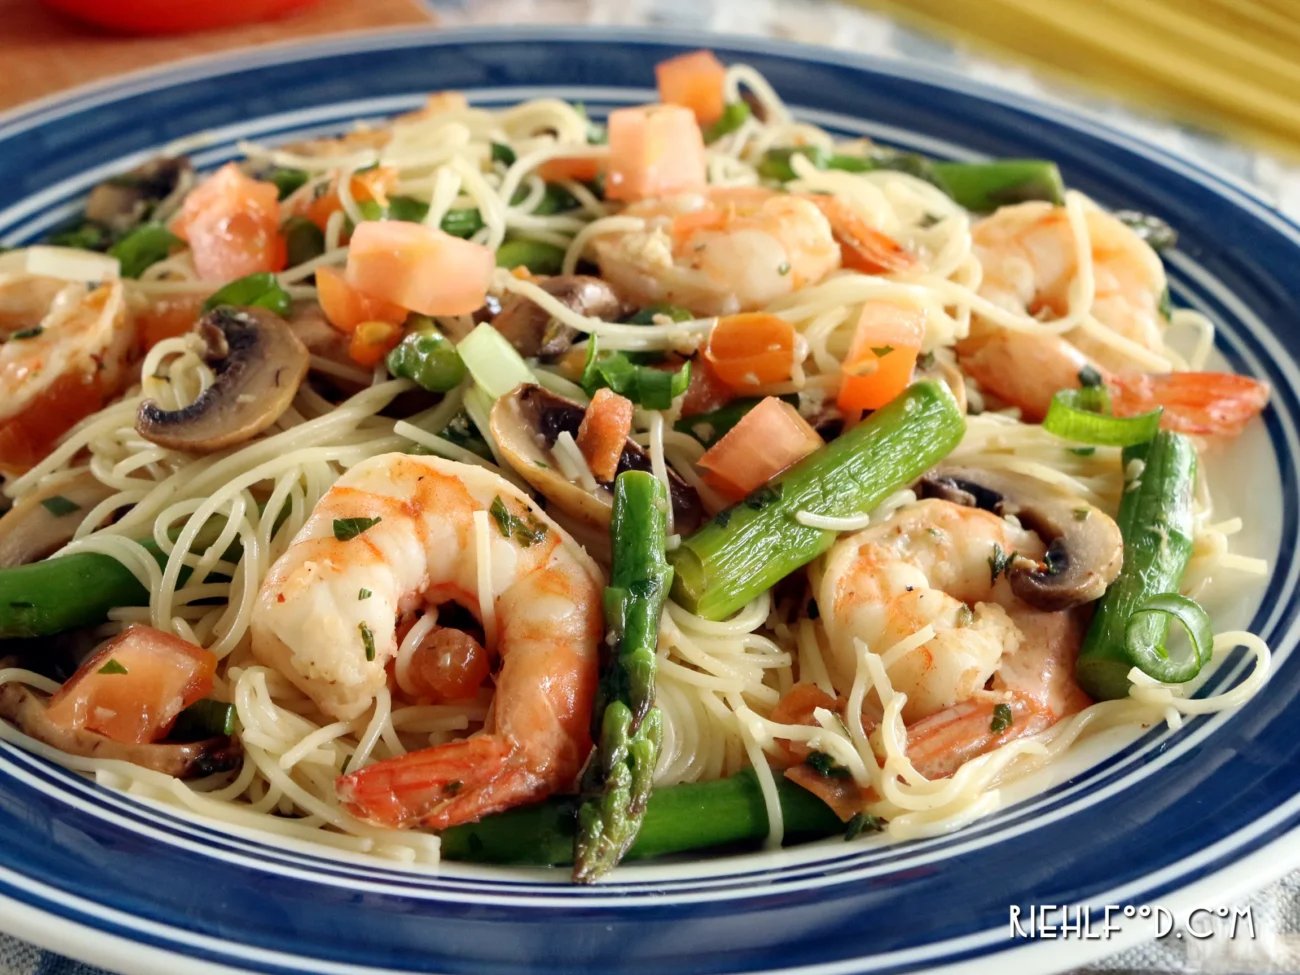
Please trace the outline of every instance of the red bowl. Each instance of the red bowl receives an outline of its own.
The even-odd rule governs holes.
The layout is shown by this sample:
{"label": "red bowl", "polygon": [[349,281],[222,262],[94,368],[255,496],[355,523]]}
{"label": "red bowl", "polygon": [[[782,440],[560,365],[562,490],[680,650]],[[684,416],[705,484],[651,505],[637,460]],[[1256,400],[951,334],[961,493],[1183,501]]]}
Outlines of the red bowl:
{"label": "red bowl", "polygon": [[151,34],[177,33],[227,27],[277,18],[319,2],[319,0],[45,0],[48,6],[93,24],[123,32]]}

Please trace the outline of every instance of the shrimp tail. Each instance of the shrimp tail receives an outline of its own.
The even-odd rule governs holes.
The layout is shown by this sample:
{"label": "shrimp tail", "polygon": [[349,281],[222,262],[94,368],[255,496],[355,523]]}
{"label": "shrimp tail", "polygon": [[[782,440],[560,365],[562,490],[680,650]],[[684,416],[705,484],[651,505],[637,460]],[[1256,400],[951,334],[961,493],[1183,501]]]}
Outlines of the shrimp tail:
{"label": "shrimp tail", "polygon": [[[512,758],[516,751],[504,736],[487,734],[426,749],[382,761],[336,779],[336,789],[340,802],[350,814],[373,825],[397,829],[421,826],[440,829],[471,821],[533,797],[538,783]],[[544,788],[535,797],[546,795]]]}

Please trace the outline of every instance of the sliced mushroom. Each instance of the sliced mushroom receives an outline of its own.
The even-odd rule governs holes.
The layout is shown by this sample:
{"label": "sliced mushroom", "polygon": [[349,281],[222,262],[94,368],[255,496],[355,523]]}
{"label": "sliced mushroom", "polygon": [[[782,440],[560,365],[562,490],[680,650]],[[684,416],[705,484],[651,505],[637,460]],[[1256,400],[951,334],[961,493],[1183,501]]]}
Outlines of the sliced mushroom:
{"label": "sliced mushroom", "polygon": [[103,484],[86,470],[71,479],[59,481],[27,493],[0,520],[0,568],[29,564],[46,557],[70,541],[86,514],[94,507],[114,493],[114,489]]}
{"label": "sliced mushroom", "polygon": [[236,768],[241,761],[242,749],[237,738],[218,737],[195,742],[179,743],[164,742],[147,744],[123,743],[83,729],[68,730],[49,720],[47,713],[48,697],[22,684],[9,683],[0,688],[0,717],[11,721],[25,734],[63,752],[89,758],[121,760],[179,778],[199,778]]}
{"label": "sliced mushroom", "polygon": [[1007,570],[1013,593],[1034,607],[1051,613],[1098,600],[1120,571],[1123,558],[1123,539],[1114,520],[1095,506],[1037,479],[1013,472],[945,466],[932,471],[920,481],[920,494],[990,511],[1001,516],[1012,515],[1046,542],[1047,550],[1042,565],[1027,559],[1016,559]]}
{"label": "sliced mushroom", "polygon": [[167,448],[205,454],[247,441],[273,424],[290,405],[309,368],[309,354],[306,346],[282,319],[266,309],[221,306],[203,316],[197,327],[207,346],[206,359],[216,374],[215,382],[190,405],[178,411],[163,410],[155,401],[147,400],[139,407],[135,427],[143,438]]}
{"label": "sliced mushroom", "polygon": [[[493,318],[492,325],[525,357],[560,355],[569,349],[577,332],[528,299],[512,293],[501,301],[501,311]],[[622,301],[608,284],[600,278],[583,275],[562,275],[537,280],[537,284],[568,308],[583,316],[613,321],[622,316],[624,308]]]}
{"label": "sliced mushroom", "polygon": [[99,184],[92,190],[86,206],[86,217],[119,233],[129,231],[150,218],[163,216],[156,211],[194,172],[188,159],[184,157],[170,158],[160,156],[127,173],[112,177]]}
{"label": "sliced mushroom", "polygon": [[[585,412],[582,405],[554,394],[537,385],[525,384],[497,400],[491,415],[492,432],[505,457],[518,473],[551,502],[575,518],[603,527],[609,524],[612,507],[611,482],[600,482],[593,493],[565,478],[552,452],[556,440],[563,431],[576,436]],[[687,534],[699,526],[705,515],[697,491],[669,469],[675,531]],[[652,471],[650,457],[644,449],[628,439],[622,453],[616,474],[628,470]]]}

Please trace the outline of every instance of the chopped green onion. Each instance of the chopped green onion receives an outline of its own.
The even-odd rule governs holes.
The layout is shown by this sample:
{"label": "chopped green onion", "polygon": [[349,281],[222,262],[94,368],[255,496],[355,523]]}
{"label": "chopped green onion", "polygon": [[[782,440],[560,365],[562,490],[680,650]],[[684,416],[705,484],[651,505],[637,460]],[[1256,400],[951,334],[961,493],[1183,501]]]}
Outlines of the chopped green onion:
{"label": "chopped green onion", "polygon": [[508,538],[513,537],[527,547],[545,539],[548,530],[532,516],[526,521],[511,513],[506,507],[501,497],[497,495],[488,510],[495,522],[502,537]]}
{"label": "chopped green onion", "polygon": [[368,518],[363,516],[343,519],[333,519],[333,534],[338,541],[349,541],[357,537],[375,525],[381,522],[381,517]]}
{"label": "chopped green onion", "polygon": [[887,822],[869,813],[862,812],[853,816],[845,826],[844,837],[845,841],[851,841],[864,832],[881,832],[884,828]]}
{"label": "chopped green onion", "polygon": [[850,776],[850,771],[838,763],[828,754],[818,751],[812,751],[804,762],[821,776],[829,778],[843,778]]}
{"label": "chopped green onion", "polygon": [[543,196],[533,211],[533,215],[550,215],[578,208],[580,204],[576,197],[563,187],[557,184],[548,183]]}
{"label": "chopped green onion", "polygon": [[1116,417],[1108,414],[1109,396],[1103,385],[1075,390],[1061,390],[1055,394],[1042,425],[1044,429],[1065,439],[1082,443],[1110,446],[1129,446],[1149,440],[1158,431],[1163,410],[1159,408],[1133,417]]}
{"label": "chopped green onion", "polygon": [[457,345],[457,351],[476,384],[490,397],[494,400],[508,393],[521,384],[534,382],[534,377],[529,367],[511,344],[489,324],[481,323]]}
{"label": "chopped green onion", "polygon": [[459,385],[465,379],[466,369],[454,344],[437,330],[432,320],[424,316],[411,316],[407,325],[414,328],[387,356],[386,367],[392,377],[410,379],[429,392],[447,392]]}
{"label": "chopped green onion", "polygon": [[169,257],[173,248],[181,246],[183,242],[160,223],[148,223],[140,226],[109,248],[108,254],[119,259],[121,276],[125,278],[138,279],[145,269]]}
{"label": "chopped green onion", "polygon": [[290,310],[291,298],[273,273],[261,272],[243,277],[229,283],[210,296],[203,304],[202,309],[205,313],[223,305],[242,307],[263,307],[283,316]]}
{"label": "chopped green onion", "polygon": [[46,243],[53,245],[93,251],[106,251],[113,241],[113,234],[108,228],[92,221],[84,221],[81,225],[54,232],[47,237]]}
{"label": "chopped green onion", "polygon": [[367,661],[373,661],[376,657],[376,649],[373,634],[367,623],[363,621],[359,625],[359,629],[365,651],[365,656]]}
{"label": "chopped green onion", "polygon": [[358,595],[358,601],[363,601],[373,597],[373,592],[367,588],[360,588]]}
{"label": "chopped green onion", "polygon": [[703,136],[705,143],[712,143],[736,131],[751,117],[752,111],[748,103],[743,100],[727,104],[721,116],[703,131]]}
{"label": "chopped green onion", "polygon": [[62,517],[82,509],[81,505],[61,495],[56,495],[41,500],[41,504],[53,517]]}
{"label": "chopped green onion", "polygon": [[43,334],[45,330],[43,326],[37,326],[25,329],[14,333],[8,338],[11,340],[25,340],[38,337]]}
{"label": "chopped green onion", "polygon": [[325,241],[323,233],[317,225],[305,217],[299,216],[292,216],[282,224],[282,233],[286,243],[287,263],[288,267],[294,267],[320,256],[325,252]]}
{"label": "chopped green onion", "polygon": [[[1125,643],[1131,658],[1143,673],[1163,683],[1182,683],[1192,679],[1211,658],[1213,647],[1213,631],[1209,616],[1200,605],[1188,597],[1175,593],[1160,593],[1151,597],[1131,613],[1125,632]],[[1189,637],[1192,653],[1181,660],[1175,660],[1154,634],[1164,630],[1164,626],[1155,626],[1147,617],[1151,615],[1165,615],[1180,623]]]}
{"label": "chopped green onion", "polygon": [[270,174],[269,181],[275,185],[279,192],[279,199],[283,200],[305,184],[309,178],[309,174],[303,170],[291,168],[278,168]]}
{"label": "chopped green onion", "polygon": [[128,670],[115,659],[111,658],[99,669],[96,673],[108,675],[123,675],[128,674]]}
{"label": "chopped green onion", "polygon": [[666,316],[674,322],[679,323],[693,320],[696,316],[689,310],[683,307],[665,303],[661,303],[645,307],[639,310],[626,321],[630,324],[654,325],[657,317]]}
{"label": "chopped green onion", "polygon": [[645,409],[662,410],[671,408],[673,399],[685,393],[690,381],[691,364],[687,360],[676,372],[633,363],[627,354],[621,352],[599,353],[595,335],[589,339],[587,358],[580,382],[587,394],[592,395],[600,388],[607,387]]}
{"label": "chopped green onion", "polygon": [[514,164],[517,158],[516,154],[510,146],[493,141],[491,144],[491,160],[494,162],[499,162],[508,167]]}

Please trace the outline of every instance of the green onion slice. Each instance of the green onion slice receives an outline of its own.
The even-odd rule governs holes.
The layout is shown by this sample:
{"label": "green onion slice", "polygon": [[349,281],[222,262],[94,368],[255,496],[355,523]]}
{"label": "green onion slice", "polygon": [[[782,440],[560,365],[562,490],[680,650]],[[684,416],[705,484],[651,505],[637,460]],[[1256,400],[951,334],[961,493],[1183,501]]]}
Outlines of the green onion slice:
{"label": "green onion slice", "polygon": [[[1213,646],[1213,631],[1208,613],[1194,600],[1176,593],[1162,593],[1151,597],[1132,614],[1126,628],[1126,647],[1136,666],[1146,675],[1164,683],[1182,683],[1192,679],[1211,658]],[[1192,653],[1183,659],[1175,659],[1162,643],[1168,625],[1159,616],[1167,616],[1178,622],[1187,633],[1191,643]]]}
{"label": "green onion slice", "polygon": [[1163,407],[1131,417],[1117,417],[1109,414],[1110,403],[1109,394],[1103,386],[1062,390],[1055,394],[1042,425],[1044,429],[1065,439],[1076,442],[1109,446],[1130,446],[1150,440],[1159,430]]}

